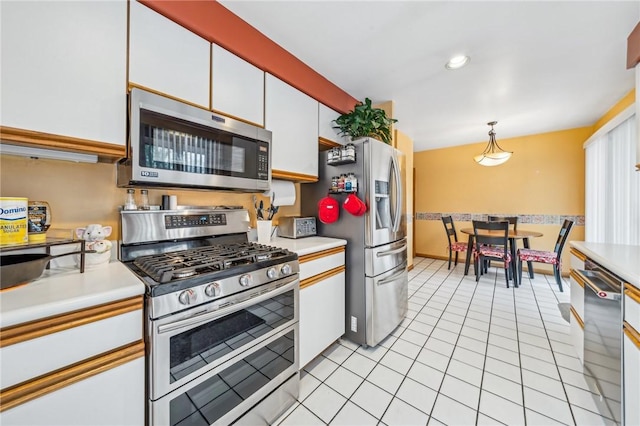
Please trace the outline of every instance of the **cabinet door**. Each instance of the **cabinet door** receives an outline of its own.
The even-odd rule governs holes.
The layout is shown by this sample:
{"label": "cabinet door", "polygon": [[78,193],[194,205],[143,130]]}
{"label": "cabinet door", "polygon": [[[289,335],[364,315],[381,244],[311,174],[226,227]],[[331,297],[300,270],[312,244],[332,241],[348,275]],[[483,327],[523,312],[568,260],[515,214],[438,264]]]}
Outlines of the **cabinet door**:
{"label": "cabinet door", "polygon": [[343,145],[348,142],[348,137],[339,135],[339,130],[332,127],[336,125],[334,122],[341,114],[319,102],[319,122],[318,137]]}
{"label": "cabinet door", "polygon": [[265,127],[272,132],[272,169],[294,175],[303,175],[317,177],[318,173],[318,102],[312,98],[273,76],[266,73],[265,92]]}
{"label": "cabinet door", "polygon": [[154,90],[208,109],[209,105],[210,59],[210,43],[176,23],[135,1],[131,1],[130,6],[129,83]]}
{"label": "cabinet door", "polygon": [[123,0],[87,2],[49,1],[44,2],[20,1],[2,2],[1,24],[2,30],[1,42],[2,58],[0,76],[2,115],[1,124],[5,126],[119,145],[125,145],[126,105],[126,44],[127,2]]}
{"label": "cabinet door", "polygon": [[227,115],[247,121],[261,126],[264,125],[264,72],[256,67],[217,45],[212,44],[212,74],[211,89],[212,109]]}
{"label": "cabinet door", "polygon": [[300,318],[299,322],[300,334],[300,368],[302,368],[332,343],[345,333],[345,273],[341,272],[300,290]]}
{"label": "cabinet door", "polygon": [[123,425],[139,426],[144,424],[145,402],[145,370],[144,356],[133,360],[32,400],[0,413],[0,423],[7,425],[27,425],[31,426],[44,425]]}
{"label": "cabinet door", "polygon": [[624,380],[623,399],[624,397],[624,414],[625,424],[630,425],[640,425],[640,404],[637,403],[640,401],[640,344],[638,331],[629,327],[625,324],[625,331],[623,337],[623,356],[624,364],[623,368]]}

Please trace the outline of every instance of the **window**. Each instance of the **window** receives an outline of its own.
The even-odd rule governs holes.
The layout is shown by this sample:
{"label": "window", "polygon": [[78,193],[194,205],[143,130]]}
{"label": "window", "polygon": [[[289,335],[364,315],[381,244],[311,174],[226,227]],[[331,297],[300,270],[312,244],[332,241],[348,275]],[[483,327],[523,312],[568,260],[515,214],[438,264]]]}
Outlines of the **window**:
{"label": "window", "polygon": [[637,127],[635,117],[632,115],[609,130],[595,135],[585,145],[586,152],[585,183],[585,239],[589,242],[635,245],[640,245],[640,173],[635,171]]}

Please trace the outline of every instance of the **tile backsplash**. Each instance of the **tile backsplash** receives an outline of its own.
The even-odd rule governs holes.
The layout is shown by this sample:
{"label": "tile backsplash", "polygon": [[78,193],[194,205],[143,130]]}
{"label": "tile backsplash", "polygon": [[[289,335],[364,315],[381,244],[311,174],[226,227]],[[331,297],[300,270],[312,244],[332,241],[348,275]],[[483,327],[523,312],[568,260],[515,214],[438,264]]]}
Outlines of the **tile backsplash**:
{"label": "tile backsplash", "polygon": [[[495,213],[490,213],[491,216],[518,216],[518,223],[527,224],[552,225],[561,225],[565,219],[572,220],[576,226],[584,226],[585,220],[584,215],[551,215],[531,214]],[[431,220],[440,221],[443,215],[448,215],[452,216],[453,220],[457,222],[470,222],[473,220],[486,220],[489,214],[479,213],[427,212],[417,212],[414,220],[424,220],[429,221]]]}

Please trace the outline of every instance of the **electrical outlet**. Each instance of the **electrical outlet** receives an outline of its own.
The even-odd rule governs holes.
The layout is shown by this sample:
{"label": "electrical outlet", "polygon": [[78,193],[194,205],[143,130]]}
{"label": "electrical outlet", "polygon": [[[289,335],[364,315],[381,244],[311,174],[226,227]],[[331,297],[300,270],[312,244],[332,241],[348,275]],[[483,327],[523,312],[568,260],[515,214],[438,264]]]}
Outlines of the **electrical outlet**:
{"label": "electrical outlet", "polygon": [[351,316],[351,331],[356,332],[357,332],[357,318],[355,316]]}

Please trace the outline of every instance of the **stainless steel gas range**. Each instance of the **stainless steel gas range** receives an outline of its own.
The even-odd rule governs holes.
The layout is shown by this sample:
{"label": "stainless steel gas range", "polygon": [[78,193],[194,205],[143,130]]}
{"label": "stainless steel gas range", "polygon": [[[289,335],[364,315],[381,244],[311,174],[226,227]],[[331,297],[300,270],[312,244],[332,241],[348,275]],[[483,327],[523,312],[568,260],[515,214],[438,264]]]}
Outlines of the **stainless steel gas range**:
{"label": "stainless steel gas range", "polygon": [[247,241],[248,212],[244,209],[219,207],[153,211],[121,211],[120,259],[146,284],[147,399],[148,403],[147,418],[150,425],[269,424],[297,400],[299,387],[298,334],[299,267],[296,253]]}

